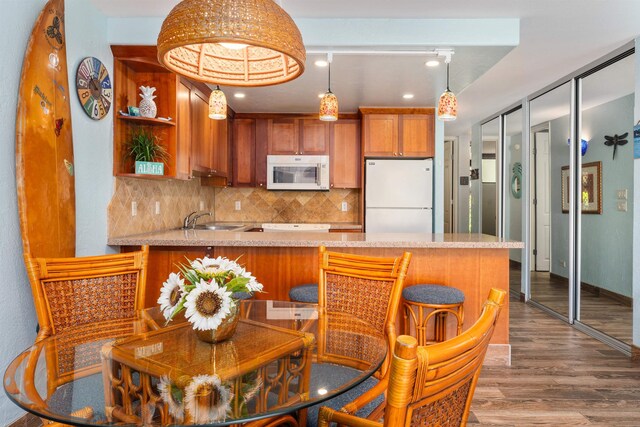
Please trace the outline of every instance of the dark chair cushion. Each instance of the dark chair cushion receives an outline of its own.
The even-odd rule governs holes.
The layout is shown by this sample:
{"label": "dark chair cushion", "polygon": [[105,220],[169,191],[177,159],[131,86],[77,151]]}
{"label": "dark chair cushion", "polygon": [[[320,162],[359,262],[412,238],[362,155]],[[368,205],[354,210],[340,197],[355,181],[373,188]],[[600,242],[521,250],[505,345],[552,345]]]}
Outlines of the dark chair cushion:
{"label": "dark chair cushion", "polygon": [[[358,397],[370,389],[378,383],[377,379],[371,377],[352,389],[329,400],[308,408],[307,417],[307,427],[316,427],[318,424],[318,414],[321,406],[327,406],[335,410],[338,410]],[[314,387],[330,389],[334,389],[333,384],[339,384],[344,383],[344,377],[353,377],[358,371],[352,368],[337,365],[327,364],[312,364],[312,374],[314,378],[320,378],[320,380],[313,382]],[[381,395],[371,402],[356,413],[358,417],[366,418],[376,407],[382,403],[385,395]],[[315,389],[312,393],[314,395]]]}
{"label": "dark chair cushion", "polygon": [[244,300],[249,299],[253,297],[253,293],[247,292],[234,292],[231,296],[236,299],[239,300]]}
{"label": "dark chair cushion", "polygon": [[432,284],[425,285],[416,285],[405,288],[402,293],[404,299],[409,302],[414,302],[426,304],[458,304],[464,302],[464,293],[458,289],[452,287]]}
{"label": "dark chair cushion", "polygon": [[291,301],[298,302],[307,303],[311,303],[318,304],[318,284],[302,284],[304,285],[295,286],[289,290],[289,297]]}

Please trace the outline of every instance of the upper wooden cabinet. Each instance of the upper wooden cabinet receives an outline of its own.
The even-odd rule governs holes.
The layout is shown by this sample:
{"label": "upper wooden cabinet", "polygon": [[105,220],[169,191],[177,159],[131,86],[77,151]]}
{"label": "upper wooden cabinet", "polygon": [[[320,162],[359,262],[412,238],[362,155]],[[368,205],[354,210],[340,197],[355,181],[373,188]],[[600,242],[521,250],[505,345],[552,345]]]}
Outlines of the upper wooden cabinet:
{"label": "upper wooden cabinet", "polygon": [[267,141],[268,149],[267,153],[275,155],[299,154],[299,120],[286,118],[287,119],[267,119]]}
{"label": "upper wooden cabinet", "polygon": [[114,175],[123,175],[137,177],[157,178],[157,176],[134,175],[133,162],[126,154],[126,147],[133,131],[141,126],[145,126],[158,136],[169,152],[169,159],[166,164],[164,178],[190,179],[194,174],[204,177],[201,182],[205,185],[225,185],[230,172],[229,140],[228,135],[228,120],[213,120],[208,117],[208,99],[212,89],[204,84],[179,77],[157,63],[157,49],[153,46],[111,46],[114,57],[114,82],[116,110],[127,111],[127,107],[137,105],[140,85],[157,87],[156,100],[159,117],[172,117],[171,121],[133,117],[117,116],[114,125]]}
{"label": "upper wooden cabinet", "polygon": [[233,145],[233,186],[242,187],[252,187],[256,185],[256,119],[235,119],[233,122]]}
{"label": "upper wooden cabinet", "polygon": [[360,188],[361,155],[360,144],[360,120],[340,120],[331,124],[330,129],[330,144],[331,148],[330,153],[330,188]]}
{"label": "upper wooden cabinet", "polygon": [[369,109],[360,109],[363,116],[362,123],[364,157],[434,157],[434,109],[430,108],[416,109]]}
{"label": "upper wooden cabinet", "polygon": [[227,120],[216,120],[209,118],[208,109],[208,100],[211,90],[207,87],[196,87],[195,84],[191,84],[190,100],[191,124],[191,168],[194,174],[201,176],[229,178],[229,164]]}
{"label": "upper wooden cabinet", "polygon": [[326,122],[323,122],[318,119],[300,119],[300,136],[298,152],[297,154],[312,155],[328,155],[330,146],[330,124]]}
{"label": "upper wooden cabinet", "polygon": [[[114,61],[114,144],[113,175],[120,176],[159,178],[153,175],[135,175],[134,161],[128,154],[128,146],[133,134],[143,129],[157,136],[168,152],[169,158],[165,165],[164,178],[188,178],[188,173],[183,173],[185,163],[188,170],[189,153],[183,149],[176,124],[179,119],[177,100],[179,79],[156,61],[157,51],[155,47],[147,46],[112,46]],[[152,86],[157,88],[156,97],[157,117],[172,117],[171,121],[155,118],[132,117],[120,115],[119,111],[128,112],[128,106],[137,106],[139,102],[139,86]]]}
{"label": "upper wooden cabinet", "polygon": [[328,155],[330,146],[330,128],[329,123],[319,121],[318,119],[311,119],[284,118],[280,119],[267,119],[267,136],[268,154],[277,155]]}

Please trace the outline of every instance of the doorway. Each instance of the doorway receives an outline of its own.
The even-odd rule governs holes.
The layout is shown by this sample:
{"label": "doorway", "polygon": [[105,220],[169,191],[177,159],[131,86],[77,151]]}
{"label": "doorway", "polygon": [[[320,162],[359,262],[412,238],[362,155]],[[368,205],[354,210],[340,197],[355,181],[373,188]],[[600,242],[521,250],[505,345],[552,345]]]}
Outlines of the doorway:
{"label": "doorway", "polygon": [[532,240],[531,249],[532,271],[549,272],[551,259],[551,216],[550,183],[551,179],[550,172],[550,145],[549,124],[545,123],[532,129],[531,136],[531,165],[530,170],[534,172],[531,181],[531,210],[531,232]]}
{"label": "doorway", "polygon": [[444,209],[444,233],[454,233],[453,219],[454,217],[454,199],[453,190],[455,186],[454,179],[453,164],[454,148],[454,144],[452,140],[444,140],[444,204],[443,202]]}

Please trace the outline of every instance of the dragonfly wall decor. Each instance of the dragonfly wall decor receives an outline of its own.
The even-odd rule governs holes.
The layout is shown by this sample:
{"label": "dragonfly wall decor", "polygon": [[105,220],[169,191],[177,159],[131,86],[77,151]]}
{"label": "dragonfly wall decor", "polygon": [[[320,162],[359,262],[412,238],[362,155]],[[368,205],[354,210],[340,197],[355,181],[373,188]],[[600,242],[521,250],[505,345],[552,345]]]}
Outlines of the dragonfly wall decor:
{"label": "dragonfly wall decor", "polygon": [[603,143],[607,146],[613,146],[613,156],[612,158],[614,161],[618,145],[622,146],[628,143],[627,139],[628,133],[629,132],[627,132],[619,136],[617,134],[613,136],[605,136],[605,140],[607,140]]}

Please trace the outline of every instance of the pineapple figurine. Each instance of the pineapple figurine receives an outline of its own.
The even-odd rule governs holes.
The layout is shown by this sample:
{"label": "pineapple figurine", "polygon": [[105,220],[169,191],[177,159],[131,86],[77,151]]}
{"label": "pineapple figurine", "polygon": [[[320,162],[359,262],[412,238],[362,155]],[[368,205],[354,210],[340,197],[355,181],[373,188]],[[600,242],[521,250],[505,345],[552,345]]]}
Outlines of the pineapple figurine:
{"label": "pineapple figurine", "polygon": [[148,118],[155,118],[157,114],[157,107],[154,98],[157,98],[153,94],[157,88],[146,86],[142,86],[138,89],[140,89],[142,93],[140,95],[142,99],[139,104],[139,108],[140,116]]}

